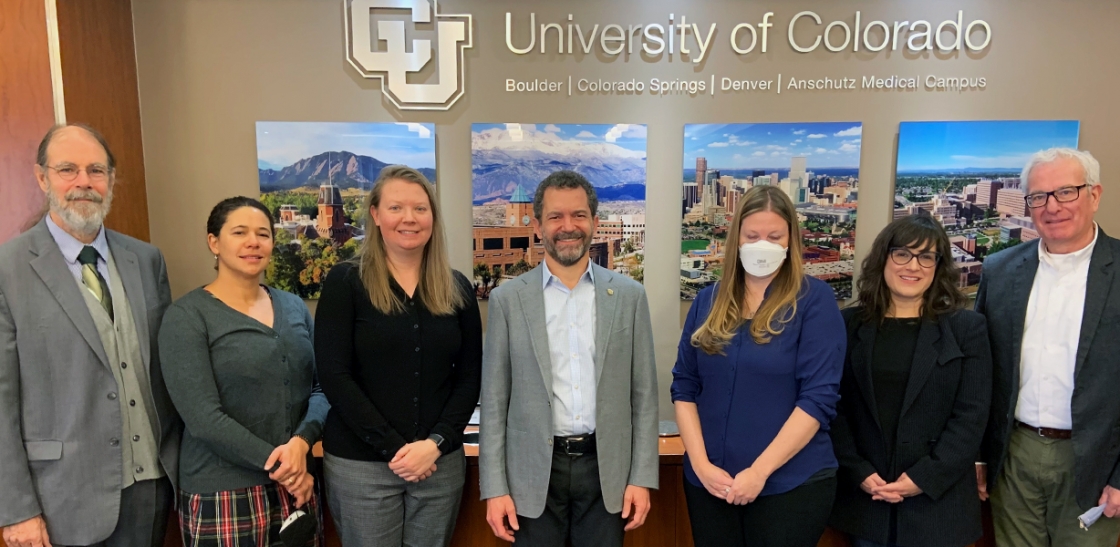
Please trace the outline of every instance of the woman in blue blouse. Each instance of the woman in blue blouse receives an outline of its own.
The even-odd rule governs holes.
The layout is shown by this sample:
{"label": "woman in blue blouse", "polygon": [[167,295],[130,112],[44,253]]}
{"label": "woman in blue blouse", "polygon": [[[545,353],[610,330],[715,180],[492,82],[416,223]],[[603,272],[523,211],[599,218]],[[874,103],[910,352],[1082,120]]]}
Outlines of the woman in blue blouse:
{"label": "woman in blue blouse", "polygon": [[846,344],[845,327],[830,286],[803,273],[800,231],[793,202],[776,186],[761,186],[750,189],[741,200],[729,229],[722,281],[699,292],[690,310],[680,342],[671,393],[686,454],[684,487],[695,543],[706,547],[756,545],[815,546],[824,530],[835,494],[837,463],[827,429],[835,413]]}

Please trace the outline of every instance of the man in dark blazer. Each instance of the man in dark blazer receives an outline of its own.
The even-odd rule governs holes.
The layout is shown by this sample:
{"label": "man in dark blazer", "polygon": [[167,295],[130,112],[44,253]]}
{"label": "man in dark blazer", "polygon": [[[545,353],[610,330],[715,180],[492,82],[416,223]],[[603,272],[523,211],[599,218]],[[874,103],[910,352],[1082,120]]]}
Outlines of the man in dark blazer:
{"label": "man in dark blazer", "polygon": [[[1116,546],[1120,529],[1120,441],[1120,283],[1116,272],[1120,255],[1120,241],[1106,235],[1092,220],[1100,201],[1099,164],[1089,153],[1070,149],[1051,149],[1034,154],[1020,176],[1030,214],[1040,238],[993,255],[986,260],[975,308],[986,316],[994,363],[992,409],[977,472],[981,499],[991,493],[996,541],[1001,546]],[[1080,530],[1077,516],[1096,505],[1104,505],[1104,516],[1087,531]]]}
{"label": "man in dark blazer", "polygon": [[95,545],[141,547],[162,546],[176,479],[181,425],[163,383],[156,344],[163,313],[171,301],[164,259],[155,247],[102,227],[111,204],[116,163],[103,138],[89,127],[73,125],[52,128],[40,144],[35,172],[49,205],[49,213],[33,228],[0,246],[0,475],[4,494],[0,498],[0,527],[8,547],[73,546]]}

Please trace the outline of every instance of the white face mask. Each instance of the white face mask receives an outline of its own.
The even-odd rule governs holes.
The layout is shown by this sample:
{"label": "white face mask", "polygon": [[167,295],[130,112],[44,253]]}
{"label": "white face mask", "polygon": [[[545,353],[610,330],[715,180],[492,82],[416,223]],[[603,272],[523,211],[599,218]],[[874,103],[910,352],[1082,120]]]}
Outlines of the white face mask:
{"label": "white face mask", "polygon": [[787,248],[763,239],[756,242],[744,244],[739,248],[739,257],[742,264],[747,273],[756,277],[766,277],[771,275],[779,269],[785,259],[788,252]]}

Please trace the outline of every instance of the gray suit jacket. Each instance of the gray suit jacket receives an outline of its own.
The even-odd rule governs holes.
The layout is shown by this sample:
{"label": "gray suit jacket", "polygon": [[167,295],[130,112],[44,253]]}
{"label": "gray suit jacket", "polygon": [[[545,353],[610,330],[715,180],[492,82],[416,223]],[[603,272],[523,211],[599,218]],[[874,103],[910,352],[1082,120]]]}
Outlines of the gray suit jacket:
{"label": "gray suit jacket", "polygon": [[[483,361],[480,438],[480,480],[482,500],[511,494],[519,515],[535,518],[543,514],[550,477],[553,447],[552,403],[552,374],[544,309],[543,270],[541,266],[502,285],[491,293]],[[645,289],[635,281],[593,265],[596,291],[595,371],[597,376],[596,407],[596,437],[601,489],[607,511],[619,514],[626,485],[658,488],[658,406],[653,337]]]}
{"label": "gray suit jacket", "polygon": [[[0,247],[0,473],[4,495],[0,497],[0,526],[6,526],[43,514],[53,544],[86,545],[105,540],[117,525],[122,481],[121,414],[118,401],[107,397],[118,389],[94,321],[76,283],[44,221]],[[171,300],[164,259],[154,246],[109,230],[106,238],[128,297],[151,386],[161,438],[159,447],[161,464],[174,485],[177,481],[177,462],[182,425],[167,394],[160,371],[156,341],[163,314]]]}
{"label": "gray suit jacket", "polygon": [[[1090,260],[1083,315],[1077,347],[1072,402],[1072,440],[1075,459],[1075,493],[1078,504],[1083,511],[1095,506],[1106,484],[1120,489],[1120,399],[1115,392],[1120,380],[1120,295],[1120,276],[1115,275],[1120,257],[1120,240],[1107,236],[1101,229]],[[988,475],[989,489],[994,488],[1006,458],[1019,393],[1021,348],[1029,297],[1039,262],[1038,240],[1011,247],[986,259],[975,309],[986,316],[994,366],[992,404],[981,456],[989,465]]]}

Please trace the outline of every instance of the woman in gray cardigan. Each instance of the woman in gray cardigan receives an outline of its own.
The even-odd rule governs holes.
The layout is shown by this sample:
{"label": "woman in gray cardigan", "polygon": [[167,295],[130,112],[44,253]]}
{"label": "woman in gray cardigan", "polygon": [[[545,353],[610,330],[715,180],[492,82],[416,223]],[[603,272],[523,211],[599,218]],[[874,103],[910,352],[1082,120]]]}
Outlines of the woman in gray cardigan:
{"label": "woman in gray cardigan", "polygon": [[[159,339],[163,371],[171,398],[186,424],[180,454],[180,494],[178,506],[184,543],[187,547],[229,545],[280,545],[279,526],[296,507],[317,515],[319,505],[311,472],[310,447],[318,441],[329,406],[317,383],[312,340],[312,316],[299,297],[258,284],[273,249],[273,221],[269,210],[255,199],[235,196],[214,206],[207,223],[209,248],[216,260],[217,276],[212,283],[189,292],[174,303],[165,314]],[[312,544],[322,543],[321,530]]]}

